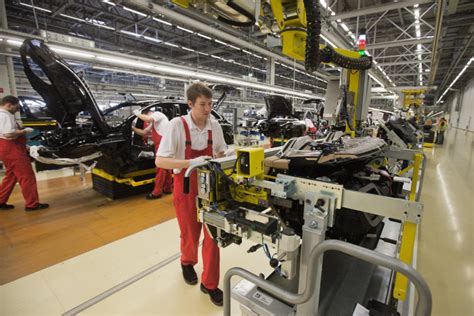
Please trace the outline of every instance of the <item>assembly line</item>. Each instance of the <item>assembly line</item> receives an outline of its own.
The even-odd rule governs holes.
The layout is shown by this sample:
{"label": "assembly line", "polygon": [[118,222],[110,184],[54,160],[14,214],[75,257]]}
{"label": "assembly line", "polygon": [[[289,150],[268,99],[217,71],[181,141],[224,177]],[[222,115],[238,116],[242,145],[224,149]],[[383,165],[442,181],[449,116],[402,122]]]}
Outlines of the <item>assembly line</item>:
{"label": "assembly line", "polygon": [[461,48],[447,57],[455,21],[462,21],[474,9],[468,0],[379,2],[306,0],[264,1],[139,0],[56,1],[46,2],[0,1],[0,164],[0,315],[297,315],[418,315],[467,315],[474,310],[472,279],[474,262],[470,192],[474,84],[469,53],[470,39],[459,41]]}

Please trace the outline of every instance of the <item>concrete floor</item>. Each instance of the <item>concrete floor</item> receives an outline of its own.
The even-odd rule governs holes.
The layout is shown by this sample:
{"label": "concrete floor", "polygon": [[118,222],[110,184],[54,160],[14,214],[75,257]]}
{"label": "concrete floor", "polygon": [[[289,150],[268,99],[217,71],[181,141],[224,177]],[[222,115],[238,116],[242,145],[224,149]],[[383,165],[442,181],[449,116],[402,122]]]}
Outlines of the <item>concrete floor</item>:
{"label": "concrete floor", "polygon": [[446,136],[444,145],[425,150],[428,160],[421,200],[424,204],[424,213],[419,236],[418,259],[417,269],[426,279],[431,289],[433,298],[433,315],[446,316],[455,316],[474,315],[474,197],[474,134],[455,129],[450,129]]}
{"label": "concrete floor", "polygon": [[[430,286],[433,296],[433,315],[452,316],[474,315],[474,287],[473,188],[474,171],[473,166],[473,134],[455,130],[449,130],[443,146],[425,150],[428,160],[421,202],[425,204],[423,221],[420,228],[417,269],[425,278]],[[172,220],[63,262],[0,287],[0,315],[58,315],[128,278],[173,255],[178,251],[179,236],[176,221]],[[216,315],[222,314],[222,309],[213,306],[205,296],[201,294],[198,287],[187,286],[182,282],[177,259],[144,279],[89,309],[83,314],[92,315]],[[221,251],[222,264],[222,275],[230,266],[243,266],[255,272],[269,270],[266,260],[259,252],[249,255],[244,252],[248,247],[232,246]],[[233,303],[233,311],[237,311],[237,304]]]}

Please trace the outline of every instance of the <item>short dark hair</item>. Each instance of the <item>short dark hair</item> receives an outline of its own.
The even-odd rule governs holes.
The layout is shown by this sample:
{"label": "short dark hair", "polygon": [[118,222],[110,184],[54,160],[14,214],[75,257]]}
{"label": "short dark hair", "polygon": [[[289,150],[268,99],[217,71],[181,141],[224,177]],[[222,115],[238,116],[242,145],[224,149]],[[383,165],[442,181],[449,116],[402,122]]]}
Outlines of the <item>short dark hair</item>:
{"label": "short dark hair", "polygon": [[195,102],[198,97],[203,96],[208,98],[212,98],[212,91],[208,86],[203,83],[199,82],[197,82],[189,86],[186,92],[187,98],[187,100],[192,102],[193,103]]}
{"label": "short dark hair", "polygon": [[1,101],[1,105],[3,106],[7,104],[7,103],[11,103],[11,104],[15,105],[19,104],[19,99],[16,97],[12,95],[8,95],[4,97],[3,97]]}

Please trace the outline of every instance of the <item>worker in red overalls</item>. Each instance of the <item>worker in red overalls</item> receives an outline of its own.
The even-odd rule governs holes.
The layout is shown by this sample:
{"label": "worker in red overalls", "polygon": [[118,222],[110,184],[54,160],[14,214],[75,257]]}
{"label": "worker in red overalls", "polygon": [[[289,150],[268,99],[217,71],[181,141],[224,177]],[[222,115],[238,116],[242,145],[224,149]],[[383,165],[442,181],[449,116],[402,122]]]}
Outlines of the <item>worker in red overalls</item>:
{"label": "worker in red overalls", "polygon": [[[142,114],[140,109],[134,111],[134,114],[140,119],[144,121],[147,126],[143,131],[143,135],[140,130],[134,127],[133,130],[140,135],[145,136],[151,134],[154,145],[155,152],[155,156],[160,145],[162,137],[166,132],[169,122],[169,121],[165,114],[157,111],[155,112],[147,112],[147,114]],[[154,190],[150,193],[146,195],[146,199],[156,199],[161,198],[163,193],[168,194],[172,192],[172,177],[171,170],[161,168],[157,168],[156,173]]]}
{"label": "worker in red overalls", "polygon": [[0,211],[13,209],[14,205],[6,204],[15,186],[16,182],[19,182],[23,196],[25,200],[25,211],[34,211],[49,208],[48,204],[39,203],[39,200],[35,175],[32,168],[29,156],[27,152],[25,135],[34,131],[30,128],[21,129],[15,119],[14,115],[19,109],[19,99],[13,96],[6,96],[1,100],[0,109],[0,159],[4,163],[6,173],[0,187]]}
{"label": "worker in red overalls", "polygon": [[[181,263],[183,275],[185,282],[191,285],[197,284],[198,279],[194,267],[198,260],[198,247],[202,224],[197,221],[196,201],[197,191],[197,180],[196,172],[192,173],[190,181],[190,191],[188,195],[183,193],[184,176],[186,169],[200,163],[212,157],[222,157],[227,147],[224,138],[222,129],[217,121],[210,117],[212,106],[212,91],[205,85],[201,83],[194,83],[187,90],[187,99],[191,112],[184,116],[176,118],[170,121],[167,132],[164,136],[156,157],[156,164],[158,168],[174,169],[174,203],[181,234]],[[203,268],[200,290],[209,295],[211,300],[215,305],[222,306],[223,302],[223,292],[218,288],[219,278],[219,248],[206,229],[204,229],[204,239],[202,248]]]}

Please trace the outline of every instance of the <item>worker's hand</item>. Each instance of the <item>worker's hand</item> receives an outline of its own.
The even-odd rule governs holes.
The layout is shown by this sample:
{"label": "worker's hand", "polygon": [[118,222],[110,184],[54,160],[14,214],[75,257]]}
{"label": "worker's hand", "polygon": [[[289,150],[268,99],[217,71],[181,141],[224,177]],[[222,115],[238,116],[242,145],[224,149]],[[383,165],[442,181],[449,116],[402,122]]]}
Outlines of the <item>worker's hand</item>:
{"label": "worker's hand", "polygon": [[133,114],[138,117],[141,113],[141,109],[137,109],[133,111]]}
{"label": "worker's hand", "polygon": [[30,134],[34,132],[34,129],[29,127],[27,127],[23,129],[25,133],[26,134]]}
{"label": "worker's hand", "polygon": [[189,166],[190,168],[196,165],[201,164],[210,159],[212,159],[212,157],[208,156],[199,156],[201,157],[194,158],[189,160]]}

